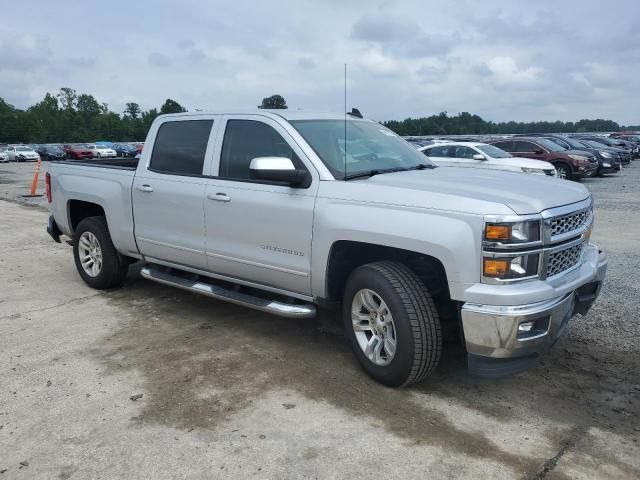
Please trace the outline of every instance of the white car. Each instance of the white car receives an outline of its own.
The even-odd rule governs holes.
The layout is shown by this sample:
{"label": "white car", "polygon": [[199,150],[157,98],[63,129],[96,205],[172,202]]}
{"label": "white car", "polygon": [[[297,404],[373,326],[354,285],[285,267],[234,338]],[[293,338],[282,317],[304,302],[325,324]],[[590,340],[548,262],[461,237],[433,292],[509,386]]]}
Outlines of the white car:
{"label": "white car", "polygon": [[436,165],[443,166],[461,167],[483,169],[502,170],[557,177],[557,172],[554,166],[548,162],[520,157],[514,157],[507,152],[489,144],[470,142],[451,142],[426,146],[418,149],[432,160]]}
{"label": "white car", "polygon": [[114,150],[103,145],[97,144],[99,145],[88,145],[88,147],[93,153],[93,158],[112,158],[117,157],[117,152]]}
{"label": "white car", "polygon": [[0,150],[0,163],[5,163],[9,161],[8,158],[8,156],[6,150]]}
{"label": "white car", "polygon": [[36,161],[39,159],[39,155],[29,147],[22,145],[18,145],[16,146],[8,146],[5,151],[7,155],[7,161],[15,161],[19,162],[30,161]]}

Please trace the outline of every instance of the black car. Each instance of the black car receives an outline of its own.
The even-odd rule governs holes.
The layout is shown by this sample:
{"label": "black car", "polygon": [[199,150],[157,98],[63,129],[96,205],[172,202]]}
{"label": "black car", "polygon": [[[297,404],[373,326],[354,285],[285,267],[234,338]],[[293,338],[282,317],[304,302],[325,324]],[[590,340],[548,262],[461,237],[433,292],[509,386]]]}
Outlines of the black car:
{"label": "black car", "polygon": [[41,160],[46,161],[59,160],[63,160],[67,157],[63,149],[57,146],[53,146],[41,145],[36,151],[40,156]]}
{"label": "black car", "polygon": [[130,144],[122,143],[114,143],[110,148],[116,151],[117,155],[123,157],[135,157],[138,152],[136,148]]}
{"label": "black car", "polygon": [[609,153],[612,157],[620,160],[621,165],[629,165],[631,159],[631,155],[627,152],[619,148],[606,146],[598,142],[587,140],[579,139],[573,139],[581,143],[591,147],[601,149],[605,152]]}
{"label": "black car", "polygon": [[587,141],[591,144],[595,143],[611,148],[615,149],[619,152],[623,154],[622,162],[624,166],[630,163],[633,157],[632,149],[625,147],[623,143],[612,138],[597,136],[577,135],[579,136],[571,136],[579,141]]}
{"label": "black car", "polygon": [[558,135],[551,135],[553,136],[543,137],[552,141],[569,150],[579,150],[586,151],[594,155],[598,161],[598,165],[597,176],[601,176],[604,174],[618,172],[621,168],[621,159],[618,155],[614,155],[601,149],[581,143],[574,139]]}

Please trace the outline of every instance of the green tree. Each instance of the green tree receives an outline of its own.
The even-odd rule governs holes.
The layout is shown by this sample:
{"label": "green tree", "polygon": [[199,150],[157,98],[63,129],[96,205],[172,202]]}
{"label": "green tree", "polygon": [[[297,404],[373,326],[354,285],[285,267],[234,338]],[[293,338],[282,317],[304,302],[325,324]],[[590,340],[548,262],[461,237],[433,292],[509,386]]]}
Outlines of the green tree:
{"label": "green tree", "polygon": [[67,87],[63,87],[57,96],[61,106],[65,110],[73,110],[75,107],[77,99],[77,95],[75,89]]}
{"label": "green tree", "polygon": [[160,110],[160,114],[179,113],[186,112],[186,109],[182,106],[176,101],[171,99],[167,99],[163,105],[162,105]]}
{"label": "green tree", "polygon": [[269,97],[264,97],[260,106],[257,107],[260,109],[287,109],[286,100],[280,94],[276,94]]}
{"label": "green tree", "polygon": [[128,117],[132,119],[137,119],[141,114],[141,109],[140,107],[137,103],[133,102],[128,102],[130,103],[126,103],[126,107],[124,111],[124,116]]}

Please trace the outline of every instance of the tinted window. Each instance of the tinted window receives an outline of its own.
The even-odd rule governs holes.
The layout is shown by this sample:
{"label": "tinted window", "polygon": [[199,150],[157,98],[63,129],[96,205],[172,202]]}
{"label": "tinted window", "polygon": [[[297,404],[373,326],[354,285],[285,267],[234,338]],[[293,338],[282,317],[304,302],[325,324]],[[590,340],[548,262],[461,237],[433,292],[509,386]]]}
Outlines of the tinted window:
{"label": "tinted window", "polygon": [[494,145],[499,148],[508,152],[514,151],[512,150],[513,142],[511,141],[500,141],[502,142],[497,142],[491,143]]}
{"label": "tinted window", "polygon": [[292,160],[296,168],[305,168],[292,149],[280,134],[270,126],[259,121],[243,120],[228,120],[226,128],[221,155],[219,177],[246,180],[252,179],[249,168],[252,159],[260,157],[285,157]]}
{"label": "tinted window", "polygon": [[213,120],[191,120],[187,121],[164,122],[160,127],[154,145],[150,165],[151,170],[163,173],[169,173],[193,175],[198,175],[202,174],[204,158]]}
{"label": "tinted window", "polygon": [[472,149],[468,147],[464,146],[458,146],[457,148],[456,146],[454,153],[454,157],[459,158],[472,159],[476,152]]}
{"label": "tinted window", "polygon": [[513,152],[534,152],[534,151],[539,149],[540,148],[530,142],[522,141],[515,141],[513,146],[512,149]]}
{"label": "tinted window", "polygon": [[449,155],[448,156],[449,147],[447,146],[440,146],[436,147],[433,147],[426,150],[425,151],[425,152],[427,156],[439,157],[448,157]]}

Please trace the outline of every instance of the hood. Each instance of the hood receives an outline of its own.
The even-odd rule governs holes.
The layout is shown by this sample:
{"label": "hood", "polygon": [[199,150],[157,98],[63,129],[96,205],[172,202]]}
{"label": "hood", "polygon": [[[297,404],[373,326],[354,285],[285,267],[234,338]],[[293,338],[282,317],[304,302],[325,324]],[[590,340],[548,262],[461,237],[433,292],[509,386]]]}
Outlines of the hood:
{"label": "hood", "polygon": [[[524,175],[520,173],[479,169],[436,168],[432,170],[417,170],[376,175],[367,179],[350,182],[363,183],[378,187],[393,187],[414,193],[424,192],[430,195],[403,195],[399,198],[400,192],[389,192],[388,198],[394,203],[394,198],[398,198],[397,204],[412,204],[418,207],[427,207],[474,212],[474,206],[488,203],[504,205],[519,215],[536,214],[550,208],[576,203],[589,197],[589,191],[582,185],[574,182],[538,175]],[[376,198],[385,197],[385,192],[378,192]],[[425,204],[431,198],[438,198],[435,205],[433,200]],[[492,214],[492,211],[484,211],[483,214]]]}

